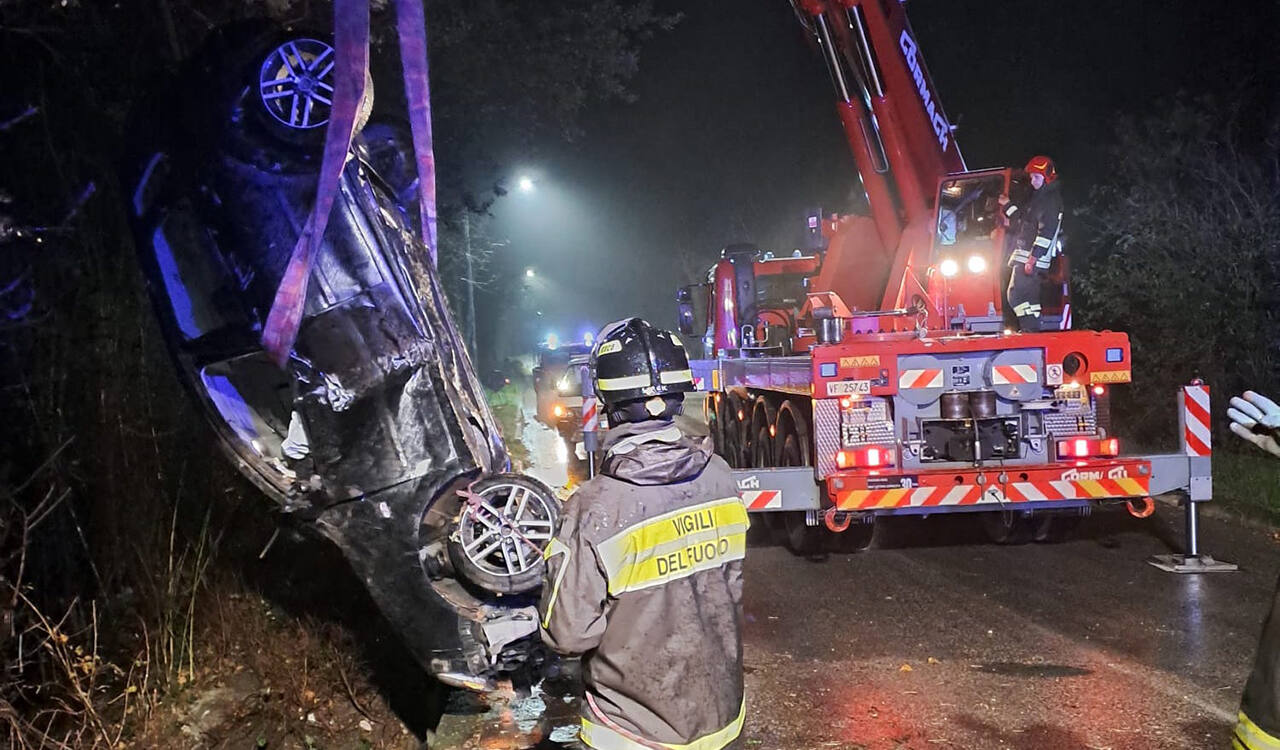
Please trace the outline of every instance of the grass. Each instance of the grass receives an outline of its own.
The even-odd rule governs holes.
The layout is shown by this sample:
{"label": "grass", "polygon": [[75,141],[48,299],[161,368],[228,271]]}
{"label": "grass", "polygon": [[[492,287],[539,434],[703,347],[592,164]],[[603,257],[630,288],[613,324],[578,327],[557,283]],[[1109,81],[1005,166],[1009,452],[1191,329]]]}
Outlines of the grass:
{"label": "grass", "polygon": [[1213,453],[1213,505],[1238,512],[1242,515],[1280,526],[1280,460],[1258,451],[1241,452],[1218,450]]}

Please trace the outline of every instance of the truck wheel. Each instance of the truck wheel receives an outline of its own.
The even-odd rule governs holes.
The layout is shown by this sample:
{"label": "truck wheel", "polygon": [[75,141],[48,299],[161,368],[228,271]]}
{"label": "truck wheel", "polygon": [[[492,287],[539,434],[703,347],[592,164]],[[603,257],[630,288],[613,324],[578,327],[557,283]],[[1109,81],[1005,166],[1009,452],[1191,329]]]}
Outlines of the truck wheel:
{"label": "truck wheel", "polygon": [[721,400],[723,420],[722,426],[723,436],[723,451],[722,455],[732,468],[743,468],[748,465],[743,459],[742,423],[737,419],[738,399],[727,397]]}
{"label": "truck wheel", "polygon": [[[829,538],[829,532],[820,526],[808,526],[805,522],[805,511],[788,511],[781,513],[783,520],[782,529],[783,543],[796,554],[805,556],[819,553],[823,551]],[[787,431],[783,441],[777,465],[784,467],[803,466],[803,452],[798,435],[788,427],[784,427]]]}
{"label": "truck wheel", "polygon": [[453,565],[463,579],[491,593],[508,595],[529,592],[541,585],[544,565],[542,556],[559,522],[559,503],[550,489],[530,477],[513,474],[501,474],[482,479],[471,486],[470,491],[474,497],[464,499],[456,527],[449,537],[448,549]]}
{"label": "truck wheel", "polygon": [[756,437],[752,445],[753,460],[752,465],[756,468],[772,468],[774,464],[772,453],[772,442],[767,428],[761,427],[757,432]]}
{"label": "truck wheel", "polygon": [[981,513],[983,526],[990,540],[996,544],[1011,545],[1018,545],[1025,544],[1031,541],[1035,533],[1037,523],[1041,520],[1033,516],[1029,517],[1018,514],[1012,515],[1003,511]]}

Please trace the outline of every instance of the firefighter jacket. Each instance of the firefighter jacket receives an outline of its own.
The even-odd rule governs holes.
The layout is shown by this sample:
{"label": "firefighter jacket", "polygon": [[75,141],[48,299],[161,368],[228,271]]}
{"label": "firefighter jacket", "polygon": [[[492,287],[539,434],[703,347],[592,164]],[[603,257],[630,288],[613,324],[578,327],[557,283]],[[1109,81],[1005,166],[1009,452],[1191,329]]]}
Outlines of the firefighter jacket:
{"label": "firefighter jacket", "polygon": [[1013,248],[1007,265],[1015,268],[1024,266],[1029,259],[1034,259],[1034,268],[1040,273],[1046,273],[1058,251],[1063,211],[1059,179],[1034,191],[1024,207],[1010,202],[1005,208],[1005,214],[1010,223],[1010,230],[1013,237]]}
{"label": "firefighter jacket", "polygon": [[580,741],[597,750],[720,750],[731,745],[741,732],[745,711],[742,659],[742,561],[749,521],[727,464],[706,446],[683,434],[671,422],[658,420],[621,426],[609,432],[601,474],[583,484],[564,505],[560,527],[546,551],[546,578],[539,607],[543,639],[555,652],[583,655],[586,695]]}
{"label": "firefighter jacket", "polygon": [[1280,582],[1273,597],[1272,608],[1264,624],[1253,668],[1244,691],[1237,722],[1230,746],[1234,750],[1274,750],[1280,747]]}

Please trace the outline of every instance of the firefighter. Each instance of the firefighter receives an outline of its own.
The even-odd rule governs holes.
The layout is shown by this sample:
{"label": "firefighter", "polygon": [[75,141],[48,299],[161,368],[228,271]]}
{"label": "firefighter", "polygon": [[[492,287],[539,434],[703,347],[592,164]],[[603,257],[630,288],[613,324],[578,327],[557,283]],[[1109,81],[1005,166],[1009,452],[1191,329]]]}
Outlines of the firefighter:
{"label": "firefighter", "polygon": [[[1278,582],[1271,609],[1263,626],[1253,668],[1245,687],[1231,744],[1232,750],[1272,750],[1280,747],[1280,582]],[[1228,414],[1233,433],[1280,458],[1280,406],[1268,398],[1247,390],[1242,397],[1231,398]]]}
{"label": "firefighter", "polygon": [[688,358],[678,338],[636,317],[605,327],[591,355],[594,386],[611,428],[605,441],[601,473],[579,487],[564,505],[560,526],[546,550],[546,577],[538,609],[544,642],[560,654],[582,655],[585,695],[578,745],[603,750],[637,750],[678,747],[718,750],[734,745],[742,729],[745,708],[742,657],[742,563],[749,520],[727,464],[703,442],[684,436],[672,420],[682,411],[683,394],[694,389]]}
{"label": "firefighter", "polygon": [[1047,274],[1058,246],[1063,212],[1063,206],[1054,162],[1048,156],[1036,156],[1029,160],[1025,168],[1033,190],[1024,207],[1002,195],[1001,201],[1009,227],[1011,252],[1008,262],[1011,272],[1006,296],[1021,331],[1040,331],[1041,302],[1041,279]]}

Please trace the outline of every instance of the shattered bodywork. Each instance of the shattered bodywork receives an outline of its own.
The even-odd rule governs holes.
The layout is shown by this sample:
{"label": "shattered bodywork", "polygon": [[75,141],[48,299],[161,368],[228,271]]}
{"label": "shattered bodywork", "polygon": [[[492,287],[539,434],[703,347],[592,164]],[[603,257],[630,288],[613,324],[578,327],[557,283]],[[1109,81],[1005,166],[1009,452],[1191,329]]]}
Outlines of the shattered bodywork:
{"label": "shattered bodywork", "polygon": [[[541,578],[540,549],[551,536],[558,509],[549,489],[509,473],[510,460],[422,242],[402,199],[414,186],[388,184],[373,170],[368,144],[357,135],[345,165],[324,239],[309,279],[303,317],[288,366],[279,368],[260,345],[264,323],[293,248],[315,197],[325,119],[325,72],[333,51],[320,35],[290,35],[252,24],[216,32],[187,68],[134,115],[136,144],[124,171],[138,253],[177,369],[207,416],[219,442],[246,475],[290,518],[302,522],[337,544],[385,614],[426,668],[458,684],[526,664],[537,645],[528,637],[537,627],[521,610]],[[478,529],[464,543],[457,532],[465,524]]]}

